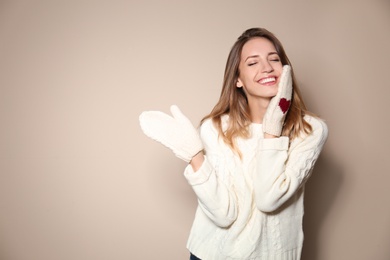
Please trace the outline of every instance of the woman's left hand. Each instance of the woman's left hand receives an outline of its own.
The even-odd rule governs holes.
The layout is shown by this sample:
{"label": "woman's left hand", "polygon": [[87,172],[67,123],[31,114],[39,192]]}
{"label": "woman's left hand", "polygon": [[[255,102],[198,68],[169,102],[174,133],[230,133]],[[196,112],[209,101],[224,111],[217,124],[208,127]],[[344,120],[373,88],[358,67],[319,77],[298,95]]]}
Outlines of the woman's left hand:
{"label": "woman's left hand", "polygon": [[291,67],[288,65],[284,65],[283,69],[278,86],[278,91],[275,97],[272,98],[267,109],[263,119],[263,133],[278,137],[281,136],[284,121],[287,113],[289,109],[291,104],[292,90],[292,84]]}

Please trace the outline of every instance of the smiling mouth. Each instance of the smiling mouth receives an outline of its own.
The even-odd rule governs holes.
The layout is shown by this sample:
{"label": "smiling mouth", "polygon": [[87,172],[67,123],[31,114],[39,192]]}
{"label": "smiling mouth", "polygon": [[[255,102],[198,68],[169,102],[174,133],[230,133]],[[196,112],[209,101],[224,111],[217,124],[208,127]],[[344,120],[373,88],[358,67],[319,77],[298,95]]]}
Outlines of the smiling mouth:
{"label": "smiling mouth", "polygon": [[264,78],[260,80],[259,81],[260,84],[264,84],[272,82],[275,82],[276,80],[276,78],[274,77],[267,77],[269,78]]}

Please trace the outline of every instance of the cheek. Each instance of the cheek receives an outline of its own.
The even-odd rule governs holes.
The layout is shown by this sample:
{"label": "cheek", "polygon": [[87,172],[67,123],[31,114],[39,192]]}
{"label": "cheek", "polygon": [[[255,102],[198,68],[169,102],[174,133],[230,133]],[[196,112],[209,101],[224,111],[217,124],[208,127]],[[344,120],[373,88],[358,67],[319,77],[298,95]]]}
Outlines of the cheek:
{"label": "cheek", "polygon": [[279,67],[278,65],[276,69],[275,67],[275,71],[276,71],[279,78],[281,77],[283,69],[283,67],[281,64]]}
{"label": "cheek", "polygon": [[279,62],[275,67],[275,68],[281,75],[283,68],[283,66],[281,62]]}
{"label": "cheek", "polygon": [[250,81],[256,76],[258,69],[257,71],[255,67],[248,67],[246,68],[241,70],[240,77],[242,79],[246,81]]}

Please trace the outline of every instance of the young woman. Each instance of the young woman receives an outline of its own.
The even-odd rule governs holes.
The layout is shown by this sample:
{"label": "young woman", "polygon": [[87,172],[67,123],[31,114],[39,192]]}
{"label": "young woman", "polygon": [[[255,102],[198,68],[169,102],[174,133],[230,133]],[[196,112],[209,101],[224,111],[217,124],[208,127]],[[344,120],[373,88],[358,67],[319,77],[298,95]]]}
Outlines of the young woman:
{"label": "young woman", "polygon": [[279,40],[270,32],[262,28],[253,28],[244,32],[232,47],[226,65],[221,96],[211,113],[202,120],[199,133],[175,105],[171,107],[173,117],[158,111],[143,112],[140,117],[141,127],[145,134],[168,147],[180,158],[190,163],[185,170],[184,175],[193,189],[198,199],[198,206],[187,245],[193,259],[213,260],[232,259],[255,259],[296,260],[300,258],[303,241],[302,227],[304,184],[309,176],[327,138],[328,131],[325,123],[311,113],[307,111],[299,91],[290,62]]}

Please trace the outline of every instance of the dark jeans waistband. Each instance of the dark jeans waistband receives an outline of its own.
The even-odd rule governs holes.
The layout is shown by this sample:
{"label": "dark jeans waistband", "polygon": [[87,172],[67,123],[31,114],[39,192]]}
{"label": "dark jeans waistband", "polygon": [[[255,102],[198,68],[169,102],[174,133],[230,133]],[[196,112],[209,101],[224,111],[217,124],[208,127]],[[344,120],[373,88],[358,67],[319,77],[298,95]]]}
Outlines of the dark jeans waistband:
{"label": "dark jeans waistband", "polygon": [[190,256],[190,260],[202,260],[191,253]]}

